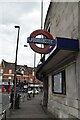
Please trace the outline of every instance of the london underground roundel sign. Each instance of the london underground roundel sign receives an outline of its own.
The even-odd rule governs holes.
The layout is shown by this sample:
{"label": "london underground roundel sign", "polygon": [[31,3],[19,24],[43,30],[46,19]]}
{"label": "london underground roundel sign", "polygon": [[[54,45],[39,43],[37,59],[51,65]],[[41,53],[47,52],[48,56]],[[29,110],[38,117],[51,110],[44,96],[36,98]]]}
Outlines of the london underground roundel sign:
{"label": "london underground roundel sign", "polygon": [[[47,53],[51,52],[52,48],[53,50],[53,46],[54,45],[50,44],[53,40],[53,36],[48,32],[44,30],[38,29],[40,30],[36,30],[31,33],[29,38],[27,39],[31,48],[36,52],[39,53],[43,54],[47,54]],[[49,44],[47,45],[43,48],[38,47],[36,44],[36,43],[41,44],[47,44],[45,43]],[[46,39],[42,38],[37,38],[35,37],[39,35],[42,35],[46,37]],[[51,42],[51,40],[52,40],[52,41]]]}

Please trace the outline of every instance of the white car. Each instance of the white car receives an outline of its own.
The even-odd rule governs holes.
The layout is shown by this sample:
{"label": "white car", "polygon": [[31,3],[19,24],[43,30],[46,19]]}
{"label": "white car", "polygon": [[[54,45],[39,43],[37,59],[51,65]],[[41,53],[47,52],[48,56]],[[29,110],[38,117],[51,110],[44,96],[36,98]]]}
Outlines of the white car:
{"label": "white car", "polygon": [[[30,90],[26,93],[33,94],[34,92],[34,90]],[[36,88],[35,90],[35,94],[39,94],[39,92]]]}
{"label": "white car", "polygon": [[30,90],[26,93],[30,94],[33,94],[33,90]]}

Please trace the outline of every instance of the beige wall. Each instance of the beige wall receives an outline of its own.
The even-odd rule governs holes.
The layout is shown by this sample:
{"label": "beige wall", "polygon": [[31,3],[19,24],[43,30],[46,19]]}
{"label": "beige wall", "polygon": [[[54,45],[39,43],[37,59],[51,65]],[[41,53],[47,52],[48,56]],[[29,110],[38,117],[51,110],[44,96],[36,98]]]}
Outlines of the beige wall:
{"label": "beige wall", "polygon": [[70,2],[72,3],[68,2],[70,3],[66,2],[68,3],[65,2],[55,3],[53,1],[50,9],[50,11],[47,18],[46,25],[46,27],[49,22],[50,22],[51,29],[49,30],[51,30],[51,34],[55,37],[61,36],[74,38],[78,38],[78,3],[73,2],[75,3]]}
{"label": "beige wall", "polygon": [[[80,106],[80,88],[79,90],[80,86],[80,52],[78,52],[78,54],[76,56],[76,61],[70,65],[65,67],[66,73],[66,95],[62,95],[54,94],[52,92],[52,78],[50,73],[48,79],[49,80],[48,97],[48,110],[53,113],[56,117],[64,118],[68,118],[75,117],[80,118],[80,110],[79,112]],[[45,30],[47,26],[50,21],[50,33],[55,37],[61,36],[66,37],[79,39],[79,45],[80,43],[80,36],[78,32],[79,29],[77,28],[80,28],[79,21],[78,22],[79,18],[78,3],[72,3],[68,2],[62,3],[55,3],[53,2],[50,7],[48,12],[45,24]]]}
{"label": "beige wall", "polygon": [[67,118],[71,117],[75,118],[73,117],[78,117],[79,112],[78,109],[79,105],[78,104],[79,100],[78,102],[78,83],[76,79],[76,73],[75,75],[76,70],[75,72],[76,68],[76,64],[74,63],[70,65],[66,67],[65,66],[66,76],[66,95],[53,94],[52,91],[52,74],[49,75],[49,83],[48,87],[49,85],[48,92],[48,97],[49,95],[48,100],[48,110],[55,115],[55,117],[63,118]]}

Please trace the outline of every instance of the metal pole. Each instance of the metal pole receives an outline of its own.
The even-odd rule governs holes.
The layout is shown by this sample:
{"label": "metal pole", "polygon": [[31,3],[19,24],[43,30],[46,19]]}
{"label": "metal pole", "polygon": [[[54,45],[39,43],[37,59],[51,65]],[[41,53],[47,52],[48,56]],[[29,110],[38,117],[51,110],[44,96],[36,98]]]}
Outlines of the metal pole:
{"label": "metal pole", "polygon": [[20,26],[15,26],[15,28],[19,28],[18,29],[17,42],[16,51],[15,64],[14,68],[15,66],[14,71],[14,94],[13,105],[13,109],[15,109],[15,102],[16,90],[16,78],[17,72],[16,74],[17,66],[17,58],[18,50],[19,38]]}
{"label": "metal pole", "polygon": [[43,0],[41,2],[41,29],[43,29]]}
{"label": "metal pole", "polygon": [[[41,29],[43,29],[43,0],[41,0]],[[41,43],[41,47],[42,49],[42,45]],[[41,53],[41,57],[42,59],[42,55]],[[42,34],[41,37],[42,39]]]}
{"label": "metal pole", "polygon": [[34,52],[34,80],[33,81],[34,85],[34,89],[33,98],[35,95],[35,70],[36,58],[36,52]]}

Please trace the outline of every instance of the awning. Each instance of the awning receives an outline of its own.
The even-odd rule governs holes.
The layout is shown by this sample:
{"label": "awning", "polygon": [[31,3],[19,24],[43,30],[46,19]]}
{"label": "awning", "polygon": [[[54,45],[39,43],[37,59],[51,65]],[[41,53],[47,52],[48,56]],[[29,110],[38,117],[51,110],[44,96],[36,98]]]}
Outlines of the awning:
{"label": "awning", "polygon": [[42,79],[43,75],[50,73],[51,71],[56,69],[60,67],[62,64],[62,66],[69,63],[70,62],[76,59],[76,57],[75,57],[77,52],[79,51],[79,40],[75,39],[66,38],[58,37],[56,39],[56,49],[54,49],[52,53],[47,59],[48,60],[45,60],[42,64],[38,65],[36,73],[36,77],[39,79]]}

